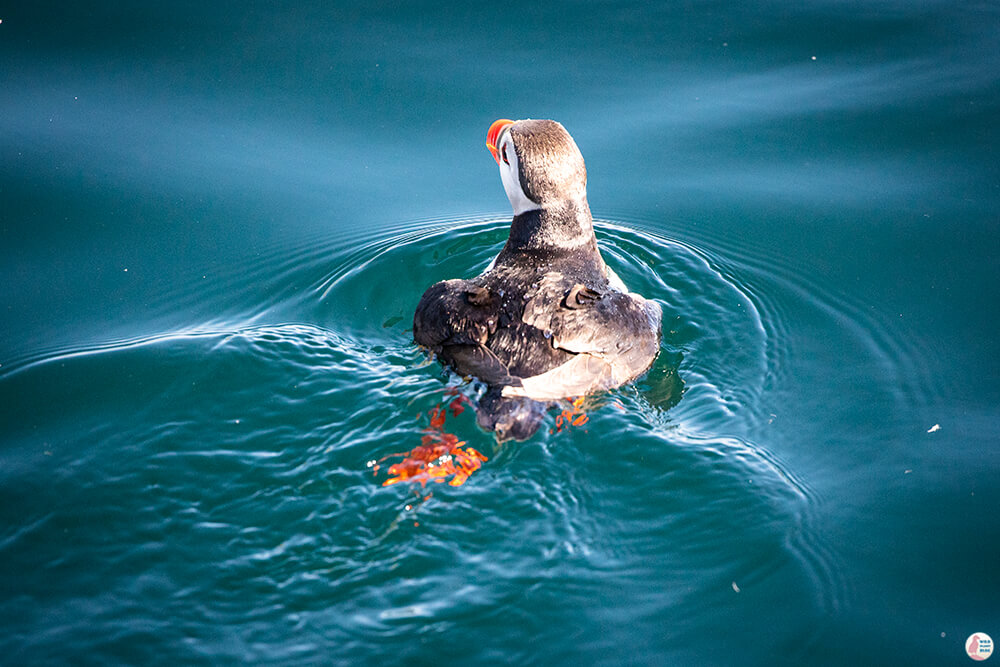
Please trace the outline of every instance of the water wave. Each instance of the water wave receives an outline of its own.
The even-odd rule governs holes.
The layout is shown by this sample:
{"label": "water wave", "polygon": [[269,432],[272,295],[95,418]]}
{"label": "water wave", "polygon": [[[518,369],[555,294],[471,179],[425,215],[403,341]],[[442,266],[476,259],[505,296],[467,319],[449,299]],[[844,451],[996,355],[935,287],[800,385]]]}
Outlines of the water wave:
{"label": "water wave", "polygon": [[[275,628],[312,628],[347,645],[399,645],[419,624],[446,627],[460,616],[524,615],[523,595],[547,598],[550,585],[570,604],[624,589],[628,608],[607,602],[602,613],[664,613],[680,605],[693,613],[680,635],[732,595],[772,596],[774,580],[799,582],[786,592],[817,617],[844,609],[850,593],[837,552],[822,535],[824,492],[788,449],[792,435],[774,426],[773,396],[788,379],[785,368],[801,348],[792,318],[808,317],[902,378],[912,378],[914,392],[927,390],[918,366],[904,362],[916,353],[849,297],[824,291],[795,268],[752,249],[669,238],[621,222],[597,221],[597,234],[606,260],[631,289],[660,302],[665,312],[661,356],[644,379],[586,402],[587,422],[564,430],[554,421],[528,443],[499,445],[476,426],[471,412],[448,416],[448,428],[489,460],[461,486],[399,484],[384,489],[385,472],[370,464],[412,450],[426,432],[428,410],[445,403],[448,386],[475,400],[478,388],[435,364],[412,343],[409,317],[424,287],[439,279],[479,273],[506,239],[506,221],[484,218],[469,221],[431,220],[350,243],[319,239],[261,254],[261,261],[196,297],[219,305],[220,317],[182,331],[48,351],[2,371],[0,392],[28,412],[40,408],[37,387],[57,383],[66,399],[62,418],[48,420],[65,441],[88,447],[53,448],[60,482],[100,507],[126,497],[140,528],[116,511],[109,530],[130,548],[118,552],[89,538],[65,557],[77,567],[101,556],[129,571],[151,555],[158,576],[177,583],[173,594],[187,613],[210,619],[246,641],[278,640]],[[51,529],[53,500],[43,497],[38,513],[2,543],[13,550]],[[95,603],[107,610],[134,603],[140,593],[123,574],[109,597]],[[201,567],[171,567],[170,559],[198,552]],[[250,612],[240,600],[252,589],[259,612]],[[22,489],[41,483],[36,471],[19,480]],[[117,456],[117,469],[101,463]]]}

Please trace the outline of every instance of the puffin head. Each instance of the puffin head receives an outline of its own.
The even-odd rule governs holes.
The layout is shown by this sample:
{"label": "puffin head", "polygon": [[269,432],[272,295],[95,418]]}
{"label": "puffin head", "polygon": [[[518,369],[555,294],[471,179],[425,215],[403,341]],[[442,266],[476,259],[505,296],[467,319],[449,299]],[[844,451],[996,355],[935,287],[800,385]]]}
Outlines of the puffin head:
{"label": "puffin head", "polygon": [[499,119],[492,124],[487,135],[487,146],[498,165],[504,188],[516,216],[529,211],[582,203],[586,202],[586,170],[583,157],[573,139],[560,123],[550,120],[517,120]]}

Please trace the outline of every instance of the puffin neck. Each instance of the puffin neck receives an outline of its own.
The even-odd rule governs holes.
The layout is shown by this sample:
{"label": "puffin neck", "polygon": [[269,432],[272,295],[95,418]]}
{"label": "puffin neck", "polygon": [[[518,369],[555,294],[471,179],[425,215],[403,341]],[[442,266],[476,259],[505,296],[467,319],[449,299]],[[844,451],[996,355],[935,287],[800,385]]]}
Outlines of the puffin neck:
{"label": "puffin neck", "polygon": [[548,206],[516,215],[513,219],[508,240],[505,246],[504,251],[535,250],[574,250],[590,245],[596,250],[596,243],[591,214],[586,201],[581,202],[561,202],[556,206]]}

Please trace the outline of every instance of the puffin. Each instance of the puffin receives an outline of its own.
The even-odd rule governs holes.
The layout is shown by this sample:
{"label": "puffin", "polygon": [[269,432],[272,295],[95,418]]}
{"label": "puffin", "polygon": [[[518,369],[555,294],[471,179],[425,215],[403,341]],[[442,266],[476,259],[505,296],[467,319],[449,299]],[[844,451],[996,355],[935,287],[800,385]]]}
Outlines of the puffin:
{"label": "puffin", "polygon": [[424,292],[416,308],[413,323],[414,340],[459,374],[480,380],[486,388],[477,405],[477,423],[502,441],[512,438],[523,442],[537,431],[554,403],[617,387],[637,378],[651,367],[660,349],[662,311],[658,303],[631,292],[604,261],[598,247],[586,194],[587,174],[582,154],[570,134],[557,121],[533,119],[516,120],[499,119],[487,129],[487,146],[498,166],[502,183],[514,213],[508,238],[502,250],[480,275],[465,279],[450,279],[435,283]]}

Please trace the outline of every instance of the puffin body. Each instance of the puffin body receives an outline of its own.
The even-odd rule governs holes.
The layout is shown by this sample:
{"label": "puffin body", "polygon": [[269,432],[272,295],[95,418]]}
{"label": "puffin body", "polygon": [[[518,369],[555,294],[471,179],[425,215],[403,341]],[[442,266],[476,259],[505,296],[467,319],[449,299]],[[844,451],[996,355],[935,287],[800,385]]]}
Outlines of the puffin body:
{"label": "puffin body", "polygon": [[605,265],[598,248],[586,195],[586,170],[580,150],[561,124],[550,120],[502,120],[492,124],[486,142],[496,161],[514,215],[507,243],[488,269],[475,278],[446,280],[432,285],[421,298],[414,316],[414,341],[432,350],[440,360],[463,375],[476,377],[488,386],[476,412],[480,426],[495,431],[500,439],[527,439],[537,430],[551,401],[618,387],[649,369],[659,349],[661,310],[658,304],[628,291],[620,279]]}

